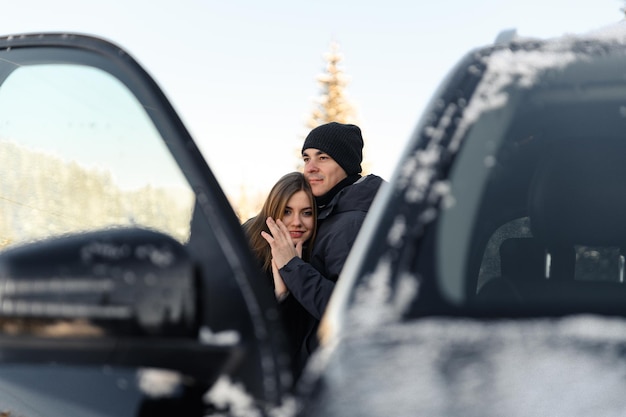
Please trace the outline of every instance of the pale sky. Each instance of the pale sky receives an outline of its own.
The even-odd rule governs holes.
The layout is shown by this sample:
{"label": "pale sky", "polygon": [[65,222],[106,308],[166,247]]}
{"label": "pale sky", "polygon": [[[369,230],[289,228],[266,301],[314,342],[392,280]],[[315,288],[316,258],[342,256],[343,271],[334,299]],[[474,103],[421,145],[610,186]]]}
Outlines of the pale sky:
{"label": "pale sky", "polygon": [[325,0],[309,1],[283,0],[176,0],[114,0],[96,1],[74,0],[22,0],[3,2],[0,17],[0,35],[48,31],[79,32],[103,37],[126,49],[155,78],[178,112],[228,195],[235,196],[244,185],[249,193],[267,192],[277,179],[297,166],[297,154],[307,130],[305,123],[320,90],[315,78],[324,68],[324,56],[333,40],[340,44],[345,72],[351,78],[346,92],[356,108],[366,143],[366,157],[373,172],[389,179],[401,150],[415,127],[424,108],[444,76],[467,51],[494,41],[500,31],[515,28],[520,36],[543,38],[591,31],[621,20],[624,0],[451,0],[438,2],[407,0]]}

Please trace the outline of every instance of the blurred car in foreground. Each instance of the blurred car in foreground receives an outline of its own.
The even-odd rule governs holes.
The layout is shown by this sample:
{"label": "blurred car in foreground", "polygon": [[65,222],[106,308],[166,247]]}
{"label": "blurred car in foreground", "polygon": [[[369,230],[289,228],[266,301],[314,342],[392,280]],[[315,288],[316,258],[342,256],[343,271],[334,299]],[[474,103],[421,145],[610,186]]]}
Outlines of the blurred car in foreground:
{"label": "blurred car in foreground", "polygon": [[0,414],[15,416],[109,416],[206,415],[226,407],[241,392],[251,399],[251,408],[278,408],[289,385],[288,363],[282,358],[284,340],[274,300],[258,273],[235,213],[177,115],[149,75],[119,47],[93,37],[68,34],[30,34],[0,38],[0,304]]}
{"label": "blurred car in foreground", "polygon": [[547,40],[514,40],[470,52],[444,80],[406,148],[390,186],[379,193],[339,281],[325,319],[325,346],[316,359],[316,370],[305,385],[310,398],[304,408],[306,416],[502,416],[581,416],[588,415],[617,416],[626,414],[626,400],[622,394],[626,372],[626,284],[624,280],[626,238],[626,33],[622,24],[586,35]]}
{"label": "blurred car in foreground", "polygon": [[548,40],[516,40],[471,51],[445,78],[405,148],[390,183],[379,192],[342,273],[322,325],[322,344],[294,388],[289,369],[287,345],[273,293],[256,267],[236,215],[178,116],[149,75],[119,47],[99,38],[67,34],[34,34],[0,38],[0,303],[0,413],[18,416],[361,416],[587,416],[623,416],[626,412],[623,386],[626,374],[626,285],[624,281],[626,231],[626,31],[619,25],[593,34]]}

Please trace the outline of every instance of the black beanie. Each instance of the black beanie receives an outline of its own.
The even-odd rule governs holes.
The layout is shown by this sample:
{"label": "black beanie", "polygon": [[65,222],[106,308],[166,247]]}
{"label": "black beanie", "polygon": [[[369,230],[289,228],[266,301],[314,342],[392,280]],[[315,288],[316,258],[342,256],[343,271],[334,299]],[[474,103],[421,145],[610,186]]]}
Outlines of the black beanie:
{"label": "black beanie", "polygon": [[335,122],[331,122],[315,128],[309,133],[304,142],[302,149],[302,154],[307,149],[312,148],[317,149],[326,153],[334,159],[344,170],[348,175],[359,174],[362,170],[361,166],[362,158],[363,141],[360,128],[352,124],[343,124]]}

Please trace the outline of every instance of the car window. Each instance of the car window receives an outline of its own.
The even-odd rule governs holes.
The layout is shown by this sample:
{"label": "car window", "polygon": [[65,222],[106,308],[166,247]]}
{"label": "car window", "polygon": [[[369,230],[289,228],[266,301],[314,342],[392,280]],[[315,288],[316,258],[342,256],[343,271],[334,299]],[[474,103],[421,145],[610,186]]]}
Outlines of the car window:
{"label": "car window", "polygon": [[483,59],[486,69],[452,139],[463,140],[450,174],[450,195],[437,229],[439,287],[452,304],[485,307],[518,305],[520,309],[548,308],[573,310],[622,308],[615,295],[624,291],[624,257],[626,246],[626,228],[622,213],[626,208],[626,169],[622,159],[626,151],[626,108],[623,100],[626,84],[623,73],[626,57],[622,49],[609,43],[584,45],[565,43],[546,47],[534,45],[516,50],[497,49]]}
{"label": "car window", "polygon": [[12,71],[0,87],[0,240],[0,249],[30,241],[69,233],[130,225],[146,227],[166,233],[184,243],[188,238],[194,198],[191,190],[143,107],[121,82],[102,70],[82,65],[50,64],[20,67]]}

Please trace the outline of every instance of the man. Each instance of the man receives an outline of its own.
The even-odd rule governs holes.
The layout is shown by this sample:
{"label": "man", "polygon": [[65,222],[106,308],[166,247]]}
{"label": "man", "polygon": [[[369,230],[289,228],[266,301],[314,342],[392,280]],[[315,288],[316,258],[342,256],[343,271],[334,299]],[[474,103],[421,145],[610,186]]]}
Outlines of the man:
{"label": "man", "polygon": [[268,217],[267,224],[272,235],[266,237],[272,249],[272,256],[289,291],[314,318],[304,347],[306,357],[318,346],[317,328],[338,278],[370,206],[383,181],[381,177],[371,174],[361,178],[361,169],[363,142],[360,128],[354,125],[332,122],[313,129],[305,139],[302,149],[305,177],[311,186],[318,206],[318,226],[317,235],[313,244],[310,263],[305,262],[297,255],[301,248],[295,248],[283,223]]}

